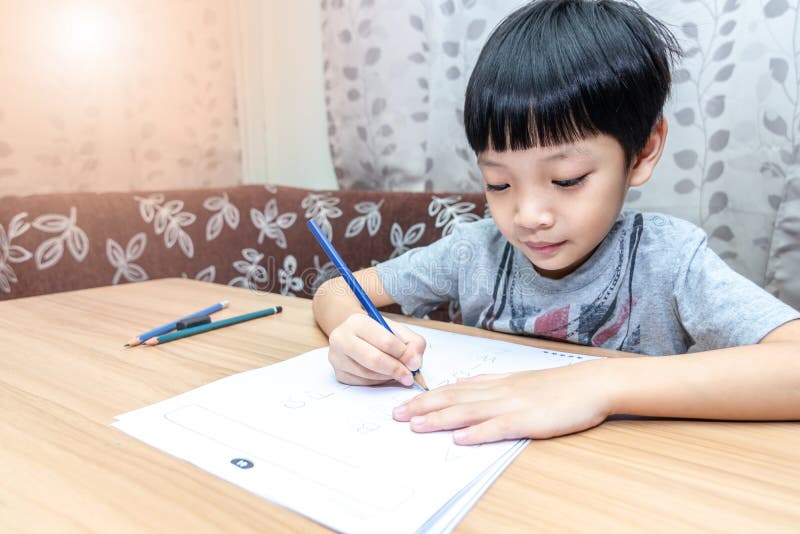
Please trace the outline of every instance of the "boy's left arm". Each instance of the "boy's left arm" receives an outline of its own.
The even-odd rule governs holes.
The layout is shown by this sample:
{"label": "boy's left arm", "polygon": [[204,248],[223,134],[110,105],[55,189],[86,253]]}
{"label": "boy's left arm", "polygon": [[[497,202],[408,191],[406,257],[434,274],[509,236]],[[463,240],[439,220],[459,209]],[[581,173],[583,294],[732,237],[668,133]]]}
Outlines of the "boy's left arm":
{"label": "boy's left arm", "polygon": [[800,420],[800,320],[794,320],[777,328],[767,335],[757,344],[663,358],[634,358],[629,362],[617,361],[620,377],[630,383],[617,383],[614,405],[614,413],[655,416],[739,420]]}
{"label": "boy's left arm", "polygon": [[669,357],[607,358],[554,369],[472,378],[419,396],[395,410],[394,417],[402,421],[410,420],[412,429],[421,432],[455,429],[454,438],[457,443],[470,444],[523,437],[546,438],[581,431],[601,423],[608,415],[617,414],[683,418],[745,420],[800,420],[800,320],[794,320],[775,329],[758,344]]}

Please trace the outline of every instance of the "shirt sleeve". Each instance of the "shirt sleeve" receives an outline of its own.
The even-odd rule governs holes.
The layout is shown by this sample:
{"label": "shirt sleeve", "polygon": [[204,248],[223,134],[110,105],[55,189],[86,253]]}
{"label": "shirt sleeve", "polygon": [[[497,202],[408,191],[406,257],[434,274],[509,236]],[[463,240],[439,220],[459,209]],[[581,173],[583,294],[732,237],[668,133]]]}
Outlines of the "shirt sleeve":
{"label": "shirt sleeve", "polygon": [[458,300],[458,270],[455,264],[451,248],[456,240],[455,236],[459,231],[457,225],[454,232],[429,245],[410,250],[400,256],[381,263],[376,266],[378,275],[389,296],[402,307],[403,313],[420,317],[444,303]]}
{"label": "shirt sleeve", "polygon": [[774,329],[789,321],[800,318],[798,311],[784,303],[729,267],[716,253],[709,248],[705,234],[698,228],[699,244],[689,250],[688,258],[678,270],[675,286],[675,300],[678,315],[684,328],[693,341],[692,350],[710,350],[729,347],[756,344]]}

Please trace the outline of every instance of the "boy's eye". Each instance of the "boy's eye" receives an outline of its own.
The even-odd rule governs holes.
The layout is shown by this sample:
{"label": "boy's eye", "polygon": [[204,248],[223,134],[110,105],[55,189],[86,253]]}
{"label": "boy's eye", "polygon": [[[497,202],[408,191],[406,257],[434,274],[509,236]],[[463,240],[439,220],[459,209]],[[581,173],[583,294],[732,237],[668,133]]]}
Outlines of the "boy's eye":
{"label": "boy's eye", "polygon": [[486,184],[486,190],[492,192],[501,191],[507,189],[509,186],[509,184]]}
{"label": "boy's eye", "polygon": [[567,188],[576,186],[581,184],[585,180],[586,176],[564,180],[556,180],[551,182],[560,187]]}

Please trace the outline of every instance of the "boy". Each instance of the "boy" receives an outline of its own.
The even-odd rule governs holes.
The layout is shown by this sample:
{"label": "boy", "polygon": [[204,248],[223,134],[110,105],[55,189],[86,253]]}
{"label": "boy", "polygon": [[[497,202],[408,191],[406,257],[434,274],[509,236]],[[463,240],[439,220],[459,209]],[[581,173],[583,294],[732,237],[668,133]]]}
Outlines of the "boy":
{"label": "boy", "polygon": [[[476,377],[423,394],[394,409],[394,417],[418,432],[453,430],[456,443],[469,444],[523,437],[546,438],[589,429],[613,414],[720,419],[799,419],[800,411],[800,314],[731,270],[707,246],[705,233],[691,224],[668,216],[621,211],[628,188],[646,183],[662,153],[668,126],[661,113],[670,86],[670,61],[679,49],[669,30],[633,4],[607,0],[543,0],[522,7],[498,25],[482,51],[468,84],[464,113],[466,133],[481,169],[492,219],[461,225],[441,241],[355,274],[378,307],[398,302],[406,312],[421,315],[440,303],[458,299],[466,325],[653,355],[684,354],[691,347],[699,352],[666,358],[637,357],[595,360],[550,370]],[[325,283],[314,297],[314,316],[330,338],[329,358],[340,382],[369,385],[393,379],[410,386],[412,371],[421,367],[425,341],[403,325],[391,322],[395,337],[363,313],[341,278]]]}

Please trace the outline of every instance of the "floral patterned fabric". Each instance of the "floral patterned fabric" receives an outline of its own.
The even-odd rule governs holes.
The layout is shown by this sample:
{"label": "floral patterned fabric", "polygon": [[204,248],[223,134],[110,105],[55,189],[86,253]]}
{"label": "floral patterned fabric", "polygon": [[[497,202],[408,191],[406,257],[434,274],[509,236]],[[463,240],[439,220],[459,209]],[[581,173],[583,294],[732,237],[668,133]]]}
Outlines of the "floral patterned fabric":
{"label": "floral patterned fabric", "polygon": [[353,270],[366,267],[433,241],[449,233],[456,222],[477,220],[487,214],[483,194],[449,195],[418,193],[354,191],[321,191],[269,186],[241,186],[225,189],[205,189],[142,193],[83,193],[0,198],[0,299],[5,299],[165,277],[183,277],[309,298],[320,283],[337,273],[304,224],[313,218],[330,238]]}

